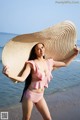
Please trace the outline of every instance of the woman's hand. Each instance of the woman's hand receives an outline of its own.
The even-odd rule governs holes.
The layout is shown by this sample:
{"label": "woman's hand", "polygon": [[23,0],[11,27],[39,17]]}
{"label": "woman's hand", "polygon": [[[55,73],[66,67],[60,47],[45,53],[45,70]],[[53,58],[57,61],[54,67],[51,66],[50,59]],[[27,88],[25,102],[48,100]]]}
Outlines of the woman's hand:
{"label": "woman's hand", "polygon": [[12,75],[10,71],[10,68],[8,66],[4,66],[2,72],[4,74],[8,77],[13,81],[16,82],[14,81],[20,82],[24,82],[26,78],[27,78],[31,71],[31,69],[30,64],[27,64],[26,67],[21,76]]}
{"label": "woman's hand", "polygon": [[77,55],[79,53],[79,49],[75,44],[74,50],[74,54]]}
{"label": "woman's hand", "polygon": [[73,55],[63,61],[64,62],[59,61],[55,61],[54,63],[53,70],[55,66],[56,67],[58,68],[61,67],[65,67],[69,64],[70,64],[72,60],[76,57],[79,51],[79,49],[75,44],[74,48],[74,52]]}
{"label": "woman's hand", "polygon": [[8,77],[10,77],[9,67],[8,66],[4,66],[2,72],[2,73]]}
{"label": "woman's hand", "polygon": [[[3,74],[10,78],[10,71],[9,73],[10,70],[8,66],[4,66],[2,72]],[[10,79],[15,83],[19,82],[14,79]]]}

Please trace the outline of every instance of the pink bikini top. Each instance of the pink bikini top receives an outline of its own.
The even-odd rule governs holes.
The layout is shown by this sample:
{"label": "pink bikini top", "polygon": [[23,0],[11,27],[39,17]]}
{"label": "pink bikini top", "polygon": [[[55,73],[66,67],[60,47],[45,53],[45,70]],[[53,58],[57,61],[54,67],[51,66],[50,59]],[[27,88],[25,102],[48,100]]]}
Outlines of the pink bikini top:
{"label": "pink bikini top", "polygon": [[48,59],[47,61],[46,59],[47,66],[48,64],[48,69],[47,73],[43,72],[43,73],[40,71],[38,65],[33,61],[35,60],[26,61],[26,63],[30,63],[31,64],[32,72],[32,81],[30,85],[31,88],[39,89],[39,88],[43,89],[41,88],[47,87],[48,89],[48,84],[52,78],[53,78],[51,73],[53,65],[54,65],[54,63],[53,59]]}

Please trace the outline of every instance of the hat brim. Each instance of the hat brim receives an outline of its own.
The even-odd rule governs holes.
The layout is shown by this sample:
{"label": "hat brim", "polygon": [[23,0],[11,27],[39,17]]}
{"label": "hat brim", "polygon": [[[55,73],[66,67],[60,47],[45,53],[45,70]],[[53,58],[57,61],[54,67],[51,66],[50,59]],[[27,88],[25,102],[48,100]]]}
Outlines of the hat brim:
{"label": "hat brim", "polygon": [[73,54],[74,52],[74,50],[73,50],[76,43],[77,38],[76,35],[76,29],[74,24],[70,21],[66,21],[59,23],[53,26],[39,32],[37,32],[29,34],[25,34],[17,36],[10,40],[4,47],[2,54],[2,61],[3,65],[5,65],[9,66],[10,70],[12,75],[18,75],[22,69],[25,63],[25,61],[27,61],[32,47],[37,43],[40,42],[40,43],[44,43],[46,50],[46,58],[50,58],[50,57],[54,59],[55,60],[61,60],[61,61],[67,58]]}

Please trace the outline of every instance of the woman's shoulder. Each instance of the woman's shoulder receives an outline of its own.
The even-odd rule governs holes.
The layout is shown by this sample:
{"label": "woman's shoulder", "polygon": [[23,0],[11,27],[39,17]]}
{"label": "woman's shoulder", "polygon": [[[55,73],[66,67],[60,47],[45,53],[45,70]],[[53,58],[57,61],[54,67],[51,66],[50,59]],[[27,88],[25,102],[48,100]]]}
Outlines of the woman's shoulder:
{"label": "woman's shoulder", "polygon": [[28,60],[24,62],[26,63],[29,64],[27,63],[33,64],[34,62],[34,60]]}
{"label": "woman's shoulder", "polygon": [[29,64],[30,64],[31,68],[34,69],[35,69],[35,64],[34,60],[28,60],[24,63]]}
{"label": "woman's shoulder", "polygon": [[26,62],[31,62],[35,60],[33,60],[26,60]]}

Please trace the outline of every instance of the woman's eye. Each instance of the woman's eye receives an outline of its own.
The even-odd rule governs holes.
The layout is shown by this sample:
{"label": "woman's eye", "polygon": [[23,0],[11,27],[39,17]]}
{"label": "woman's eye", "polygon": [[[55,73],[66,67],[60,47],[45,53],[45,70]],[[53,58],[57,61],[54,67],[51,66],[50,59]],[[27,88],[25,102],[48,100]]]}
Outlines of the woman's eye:
{"label": "woman's eye", "polygon": [[41,48],[44,49],[44,47]]}

